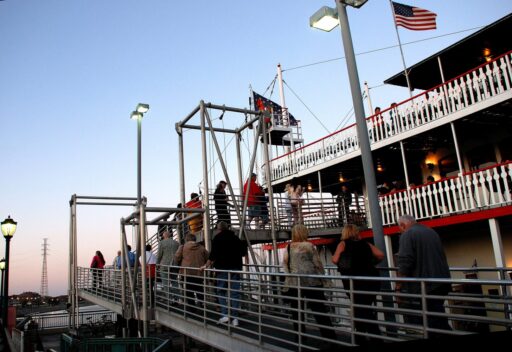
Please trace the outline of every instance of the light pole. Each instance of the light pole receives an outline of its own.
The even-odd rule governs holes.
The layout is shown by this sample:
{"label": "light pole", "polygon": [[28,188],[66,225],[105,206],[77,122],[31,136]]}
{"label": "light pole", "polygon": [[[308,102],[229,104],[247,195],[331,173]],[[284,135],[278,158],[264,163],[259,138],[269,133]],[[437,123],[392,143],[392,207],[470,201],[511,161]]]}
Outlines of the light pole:
{"label": "light pole", "polygon": [[3,289],[2,310],[2,322],[6,325],[8,316],[7,312],[8,306],[8,299],[9,293],[8,289],[9,277],[9,259],[10,245],[10,241],[14,234],[17,226],[17,222],[12,219],[10,216],[1,223],[1,231],[3,235],[6,240],[5,265],[5,269],[3,281],[4,285]]}
{"label": "light pole", "polygon": [[[310,17],[310,26],[316,28],[326,31],[330,31],[339,24],[341,32],[350,84],[351,92],[355,114],[357,132],[361,153],[365,182],[368,198],[370,216],[375,244],[380,249],[386,254],[386,250],[382,225],[382,220],[378,197],[374,167],[366,122],[365,115],[353,45],[346,10],[346,5],[358,8],[364,5],[367,0],[335,0],[336,4],[337,10],[324,6]],[[387,255],[385,255],[385,261],[380,264],[388,267],[387,259]]]}
{"label": "light pole", "polygon": [[0,305],[2,301],[3,303],[4,287],[4,280],[5,262],[5,258],[1,258],[3,259],[0,259],[0,269],[1,273],[0,286]]}
{"label": "light pole", "polygon": [[142,119],[144,115],[149,109],[149,105],[147,104],[139,103],[134,111],[131,113],[130,118],[137,121],[137,205],[140,205],[142,197],[141,192],[141,127]]}

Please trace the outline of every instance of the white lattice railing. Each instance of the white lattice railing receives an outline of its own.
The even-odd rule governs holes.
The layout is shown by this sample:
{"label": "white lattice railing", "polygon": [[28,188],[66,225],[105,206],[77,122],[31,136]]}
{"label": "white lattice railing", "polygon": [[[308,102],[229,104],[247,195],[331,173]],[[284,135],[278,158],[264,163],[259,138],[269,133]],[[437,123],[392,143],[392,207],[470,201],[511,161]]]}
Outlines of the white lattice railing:
{"label": "white lattice railing", "polygon": [[[380,113],[367,118],[367,124],[370,141],[373,144],[426,124],[446,117],[465,108],[479,104],[499,95],[511,91],[512,81],[511,51],[471,71],[434,88],[420,94]],[[331,160],[336,159],[355,152],[360,149],[355,124],[343,129],[304,146],[290,153],[277,157],[271,161],[271,172],[272,182],[295,174]]]}
{"label": "white lattice railing", "polygon": [[466,173],[459,176],[447,178],[421,186],[414,187],[408,190],[397,191],[380,197],[379,201],[381,206],[383,222],[384,225],[392,225],[396,224],[398,217],[405,214],[412,214],[418,219],[432,218],[505,205],[512,202],[511,192],[512,188],[512,162],[507,162],[483,169]]}

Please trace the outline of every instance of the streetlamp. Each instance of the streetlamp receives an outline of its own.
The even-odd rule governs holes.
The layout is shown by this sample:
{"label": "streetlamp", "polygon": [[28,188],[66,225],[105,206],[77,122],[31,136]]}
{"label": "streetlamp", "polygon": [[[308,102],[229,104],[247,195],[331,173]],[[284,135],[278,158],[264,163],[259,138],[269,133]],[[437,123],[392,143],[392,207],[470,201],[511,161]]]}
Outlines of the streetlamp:
{"label": "streetlamp", "polygon": [[150,109],[148,104],[139,103],[134,111],[131,113],[130,118],[137,121],[137,205],[140,205],[142,197],[141,192],[141,125],[142,119],[144,115]]}
{"label": "streetlamp", "polygon": [[[368,134],[363,103],[352,40],[346,10],[346,6],[358,8],[365,4],[368,0],[335,0],[337,9],[330,8],[326,6],[323,7],[310,17],[310,26],[316,28],[326,31],[330,31],[335,28],[338,24],[340,25],[348,72],[355,115],[357,132],[361,153],[365,183],[367,191],[370,215],[375,244],[386,254],[381,214],[377,192],[377,187],[371,149]],[[383,265],[387,266],[387,254]]]}
{"label": "streetlamp", "polygon": [[4,287],[4,278],[5,262],[5,258],[1,258],[3,259],[0,259],[0,269],[1,273],[0,286],[0,305],[2,301],[3,303]]}
{"label": "streetlamp", "polygon": [[1,224],[1,231],[3,235],[6,240],[5,265],[5,269],[3,281],[4,285],[3,289],[2,310],[2,318],[3,324],[7,324],[7,319],[8,299],[9,293],[8,289],[9,277],[9,261],[10,241],[14,234],[16,230],[17,226],[17,222],[12,219],[9,215]]}

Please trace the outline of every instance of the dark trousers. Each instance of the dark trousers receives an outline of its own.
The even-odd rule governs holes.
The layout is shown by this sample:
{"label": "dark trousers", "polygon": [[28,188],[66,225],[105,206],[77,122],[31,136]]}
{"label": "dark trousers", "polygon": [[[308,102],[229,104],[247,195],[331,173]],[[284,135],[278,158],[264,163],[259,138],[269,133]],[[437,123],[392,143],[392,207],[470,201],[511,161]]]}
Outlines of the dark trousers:
{"label": "dark trousers", "polygon": [[[371,323],[367,322],[355,321],[354,324],[355,330],[359,332],[364,332],[376,335],[380,335],[380,330],[378,325],[377,316],[374,306],[376,305],[376,294],[370,294],[354,293],[353,298],[353,304],[362,305],[366,307],[354,307],[354,318],[374,321]],[[360,281],[354,280],[354,291],[370,291],[374,292],[380,290],[380,283],[375,281]],[[358,344],[364,343],[366,339],[361,336],[357,336],[356,340]],[[349,280],[343,280],[344,288],[348,290],[350,288],[350,284]]]}
{"label": "dark trousers", "polygon": [[[444,316],[432,316],[428,315],[427,322],[429,328],[432,328],[444,330],[452,330],[448,323],[448,319]],[[445,299],[438,299],[428,298],[426,301],[427,305],[426,309],[428,312],[441,313],[445,313],[444,303]],[[404,308],[422,310],[421,299],[417,298],[410,298],[400,305]],[[437,295],[442,296],[446,295],[450,292],[450,288],[445,285],[430,289],[428,292],[428,296],[433,295]],[[421,316],[405,316],[405,322],[413,324],[422,325],[423,321]],[[434,332],[429,335],[436,336]],[[412,291],[418,291],[413,289]]]}
{"label": "dark trousers", "polygon": [[151,306],[154,306],[155,298],[155,293],[154,295],[155,288],[155,284],[156,278],[154,277],[150,277],[145,281],[147,281],[149,288],[149,302]]}
{"label": "dark trousers", "polygon": [[103,273],[101,270],[93,269],[93,274],[92,272],[93,277],[92,286],[100,288],[102,286],[103,278]]}
{"label": "dark trousers", "polygon": [[[204,286],[204,282],[202,277],[190,276],[186,276],[184,284],[185,293],[187,300],[187,305],[191,308],[197,307],[198,308],[202,308],[204,303],[204,297],[203,292]],[[198,305],[196,306],[194,302],[194,292],[197,297]]]}
{"label": "dark trousers", "polygon": [[231,217],[228,209],[224,207],[220,207],[215,209],[217,214],[217,218],[218,222],[223,221],[227,223],[229,225],[231,225]]}
{"label": "dark trousers", "polygon": [[[328,309],[324,303],[327,300],[322,290],[301,289],[301,297],[298,297],[298,290],[295,288],[290,288],[288,294],[290,298],[290,305],[292,309],[292,318],[295,331],[300,333],[305,331],[305,327],[299,332],[299,313],[297,310],[300,302],[302,311],[304,308],[304,303],[301,298],[307,298],[314,301],[308,301],[308,307],[314,312],[327,313]],[[326,327],[320,327],[320,332],[322,337],[336,340],[336,335],[332,327],[332,323],[330,317],[323,315],[312,313],[318,325]],[[301,312],[300,320],[304,326],[304,314]],[[321,289],[322,285],[317,287]]]}

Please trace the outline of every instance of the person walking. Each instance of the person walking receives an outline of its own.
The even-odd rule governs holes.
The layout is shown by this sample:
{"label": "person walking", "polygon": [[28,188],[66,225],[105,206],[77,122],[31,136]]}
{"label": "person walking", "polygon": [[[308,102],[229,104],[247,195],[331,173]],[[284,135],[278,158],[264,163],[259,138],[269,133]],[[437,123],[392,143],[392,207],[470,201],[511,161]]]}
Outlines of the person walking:
{"label": "person walking", "polygon": [[167,230],[163,232],[163,240],[159,244],[157,255],[157,264],[162,266],[161,269],[161,276],[162,285],[166,293],[168,293],[170,285],[177,288],[176,275],[172,273],[173,269],[169,267],[174,264],[174,260],[175,254],[179,246],[178,242],[171,238],[171,233]]}
{"label": "person walking", "polygon": [[99,288],[102,286],[103,276],[103,269],[105,264],[105,260],[101,252],[101,251],[98,250],[93,257],[92,262],[91,260],[90,268],[92,268],[92,272],[93,276],[92,285],[93,288]]}
{"label": "person walking", "polygon": [[[426,278],[439,278],[446,279],[451,277],[447,260],[441,240],[437,232],[430,228],[418,223],[412,215],[404,215],[398,218],[398,224],[401,234],[399,242],[399,251],[397,257],[398,273],[398,277]],[[445,313],[444,302],[444,298],[438,299],[429,298],[427,297],[433,295],[440,296],[446,296],[451,290],[451,285],[448,283],[437,283],[434,282],[425,284],[427,298],[426,301],[426,310],[430,313]],[[436,316],[428,315],[428,326],[432,328],[446,330],[451,330],[448,320],[445,316]],[[413,282],[402,283],[398,282],[395,287],[397,291],[415,294],[421,294],[421,284]],[[405,302],[407,307],[413,309],[421,309],[421,301],[418,297]],[[421,317],[414,316],[410,321],[418,324],[422,324]],[[438,334],[430,333],[430,336],[437,338]]]}
{"label": "person walking", "polygon": [[[191,233],[195,234],[201,231],[203,226],[203,216],[201,215],[202,216],[197,216],[193,218],[188,221],[188,226]],[[196,209],[202,208],[202,203],[200,197],[197,193],[191,193],[190,196],[190,200],[185,204],[185,208],[191,208]],[[194,215],[198,213],[189,212],[188,215]]]}
{"label": "person walking", "polygon": [[322,337],[335,340],[337,336],[332,328],[332,323],[330,317],[325,315],[329,311],[325,304],[326,298],[323,289],[323,281],[319,278],[306,276],[309,275],[324,275],[324,269],[318,253],[314,245],[308,241],[309,231],[304,225],[299,224],[292,227],[292,238],[291,242],[288,246],[283,258],[283,263],[284,269],[287,273],[305,275],[300,277],[294,276],[286,276],[284,285],[287,289],[287,295],[290,299],[294,329],[300,334],[305,332],[305,321],[302,312],[299,319],[298,305],[301,303],[301,311],[304,310],[302,299],[307,297],[308,305],[312,311],[317,324],[321,326],[320,331]]}
{"label": "person walking", "polygon": [[292,220],[292,215],[291,194],[293,190],[291,184],[286,184],[285,187],[284,191],[285,191],[282,201],[283,207],[285,211],[287,221],[287,225],[291,227],[293,223]]}
{"label": "person walking", "polygon": [[302,207],[304,204],[304,200],[302,197],[303,193],[303,189],[301,185],[297,185],[295,186],[291,185],[291,204],[292,208],[293,224],[295,225],[299,224],[303,224],[303,216]]}
{"label": "person walking", "polygon": [[243,187],[243,191],[242,198],[245,202],[246,193],[247,195],[247,218],[245,226],[250,229],[250,224],[254,218],[255,219],[256,227],[257,229],[260,216],[260,209],[258,201],[258,197],[260,192],[260,186],[256,183],[257,175],[254,173],[252,173],[250,178],[246,181]]}
{"label": "person walking", "polygon": [[114,269],[121,269],[121,260],[122,254],[121,250],[119,250],[117,251],[117,255],[114,259],[112,265]]}
{"label": "person walking", "polygon": [[214,195],[215,210],[217,215],[217,222],[224,221],[230,226],[231,224],[231,218],[228,207],[228,206],[232,205],[228,202],[228,198],[225,190],[227,183],[226,181],[220,181],[217,185]]}
{"label": "person walking", "polygon": [[145,248],[146,252],[146,265],[147,263],[146,271],[146,275],[149,287],[150,295],[150,305],[154,307],[154,302],[155,298],[154,293],[156,277],[156,264],[157,260],[155,255],[152,251],[152,246],[148,243]]}
{"label": "person walking", "polygon": [[241,277],[239,272],[242,270],[242,258],[247,255],[247,245],[239,239],[233,231],[229,230],[228,225],[224,222],[219,222],[217,225],[218,234],[213,238],[211,250],[207,263],[200,268],[203,270],[212,266],[219,271],[216,274],[217,284],[217,292],[222,315],[218,322],[222,324],[229,323],[231,315],[232,319],[231,324],[236,327],[240,324],[238,319],[240,303],[240,283]]}
{"label": "person walking", "polygon": [[[337,265],[341,275],[348,276],[359,276],[378,277],[379,273],[375,265],[384,259],[384,253],[372,244],[361,239],[358,226],[352,224],[348,224],[343,228],[341,239],[332,258],[332,262]],[[357,321],[354,322],[355,331],[369,333],[375,335],[380,335],[380,330],[377,324],[377,315],[375,310],[370,306],[376,306],[376,292],[380,290],[380,282],[367,280],[353,280],[353,287],[351,288],[349,279],[342,280],[345,291],[352,290],[357,292],[364,291],[368,291],[368,293],[353,293],[353,304],[362,306],[364,307],[354,307],[354,318],[359,319],[372,320],[372,323]],[[360,345],[366,344],[366,338],[362,336],[356,335],[356,342]],[[350,298],[350,292],[347,293]]]}
{"label": "person walking", "polygon": [[[204,306],[204,297],[203,293],[204,283],[203,273],[200,269],[207,262],[209,254],[203,244],[196,242],[196,237],[192,234],[187,234],[185,238],[185,244],[181,245],[178,249],[175,256],[175,261],[180,267],[180,273],[182,276],[182,280],[184,283],[185,294],[187,299],[187,310],[194,310],[194,308],[202,309]],[[194,292],[196,296],[198,304],[194,305]]]}

